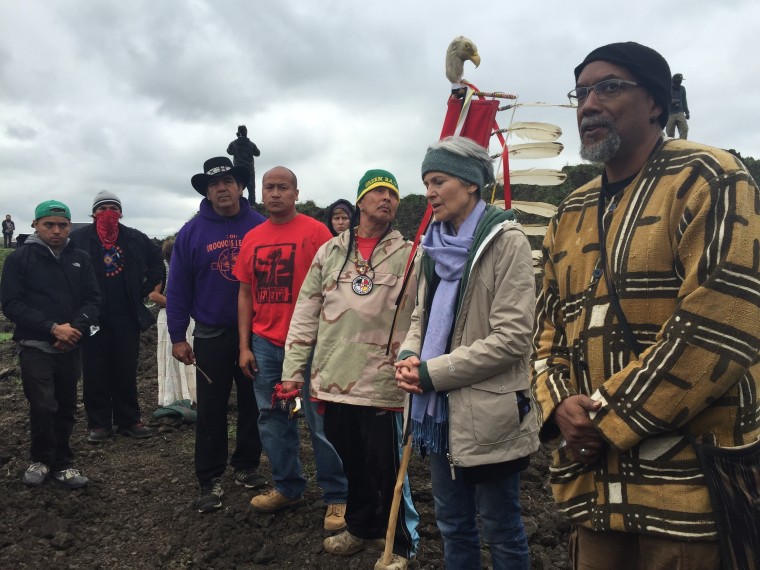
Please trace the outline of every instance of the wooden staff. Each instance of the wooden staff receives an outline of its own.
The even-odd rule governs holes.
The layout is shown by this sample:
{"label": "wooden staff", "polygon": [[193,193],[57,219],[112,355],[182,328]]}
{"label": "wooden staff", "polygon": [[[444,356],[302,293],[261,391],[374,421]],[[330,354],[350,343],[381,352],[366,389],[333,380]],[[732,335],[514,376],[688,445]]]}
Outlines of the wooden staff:
{"label": "wooden staff", "polygon": [[402,494],[403,487],[406,476],[411,455],[412,443],[411,433],[407,433],[403,450],[401,463],[399,469],[395,486],[386,534],[385,547],[382,558],[382,564],[387,566],[391,563],[393,547],[394,546],[396,525]]}

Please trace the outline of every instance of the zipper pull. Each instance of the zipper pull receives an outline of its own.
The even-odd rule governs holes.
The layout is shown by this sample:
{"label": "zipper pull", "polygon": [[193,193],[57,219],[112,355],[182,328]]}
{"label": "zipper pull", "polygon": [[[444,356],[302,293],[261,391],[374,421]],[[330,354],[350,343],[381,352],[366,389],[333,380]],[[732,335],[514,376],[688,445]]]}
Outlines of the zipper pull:
{"label": "zipper pull", "polygon": [[453,459],[450,453],[447,453],[447,458],[450,466],[451,478],[452,480],[456,480],[455,471],[453,460]]}

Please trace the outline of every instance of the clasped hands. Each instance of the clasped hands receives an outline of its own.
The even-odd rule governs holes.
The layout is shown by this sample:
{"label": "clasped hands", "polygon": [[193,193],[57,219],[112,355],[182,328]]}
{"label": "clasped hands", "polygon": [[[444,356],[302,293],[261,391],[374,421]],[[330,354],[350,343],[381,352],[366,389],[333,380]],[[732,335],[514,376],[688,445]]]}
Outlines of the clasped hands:
{"label": "clasped hands", "polygon": [[574,395],[563,400],[556,408],[553,415],[554,419],[562,434],[568,447],[577,461],[587,464],[595,462],[606,444],[590,417],[590,413],[598,410],[602,407],[602,403],[593,399],[586,395]]}
{"label": "clasped hands", "polygon": [[52,346],[58,350],[65,351],[73,349],[82,337],[82,332],[67,323],[62,324],[56,324],[52,329],[51,333],[55,340]]}
{"label": "clasped hands", "polygon": [[398,388],[403,390],[411,394],[422,394],[423,392],[420,386],[419,368],[420,364],[420,359],[413,355],[395,363],[396,372],[395,373],[395,378],[397,382]]}

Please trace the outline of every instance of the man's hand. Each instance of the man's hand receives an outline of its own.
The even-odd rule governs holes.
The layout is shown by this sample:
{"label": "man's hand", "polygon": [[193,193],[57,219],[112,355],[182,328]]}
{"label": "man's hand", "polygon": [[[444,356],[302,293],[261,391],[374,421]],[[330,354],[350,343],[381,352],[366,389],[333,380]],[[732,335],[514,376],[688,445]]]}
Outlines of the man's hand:
{"label": "man's hand", "polygon": [[76,346],[77,345],[64,342],[65,341],[56,340],[53,344],[54,348],[63,352],[66,352],[76,347]]}
{"label": "man's hand", "polygon": [[399,388],[411,394],[422,394],[423,392],[420,386],[419,369],[420,361],[417,356],[411,356],[394,364],[396,368],[395,376]]}
{"label": "man's hand", "polygon": [[258,371],[255,356],[250,348],[240,348],[239,353],[238,362],[239,366],[246,377],[253,379]]}
{"label": "man's hand", "polygon": [[298,390],[300,391],[303,385],[301,382],[289,381],[284,381],[280,384],[282,384],[282,393],[286,393],[290,392],[294,390]]}
{"label": "man's hand", "polygon": [[82,338],[82,334],[78,329],[74,328],[68,323],[61,324],[56,324],[51,331],[53,336],[56,340],[69,345],[74,345]]}
{"label": "man's hand", "polygon": [[172,355],[173,357],[186,365],[191,365],[195,363],[195,358],[193,350],[189,343],[186,341],[182,341],[172,344]]}
{"label": "man's hand", "polygon": [[601,403],[585,395],[576,395],[567,398],[558,405],[553,414],[555,422],[562,433],[568,447],[572,452],[577,461],[585,463],[590,463],[596,460],[605,443],[589,416],[589,412],[601,409]]}
{"label": "man's hand", "polygon": [[687,111],[687,113],[685,113],[685,117],[688,121],[690,119],[690,115]]}

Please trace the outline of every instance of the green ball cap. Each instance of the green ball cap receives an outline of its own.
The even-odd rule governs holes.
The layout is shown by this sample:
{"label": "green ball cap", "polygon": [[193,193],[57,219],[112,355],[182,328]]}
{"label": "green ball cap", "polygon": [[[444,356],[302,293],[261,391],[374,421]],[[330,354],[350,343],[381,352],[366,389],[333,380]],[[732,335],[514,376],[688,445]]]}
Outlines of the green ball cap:
{"label": "green ball cap", "polygon": [[395,176],[388,171],[381,169],[371,169],[366,172],[360,181],[358,186],[356,204],[369,192],[375,188],[383,186],[388,188],[394,192],[399,199],[400,195],[398,185]]}
{"label": "green ball cap", "polygon": [[69,207],[60,201],[52,200],[41,202],[35,209],[35,220],[45,217],[56,216],[64,217],[71,221],[71,215]]}

